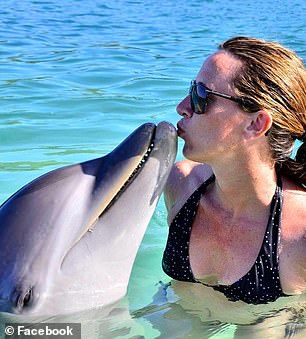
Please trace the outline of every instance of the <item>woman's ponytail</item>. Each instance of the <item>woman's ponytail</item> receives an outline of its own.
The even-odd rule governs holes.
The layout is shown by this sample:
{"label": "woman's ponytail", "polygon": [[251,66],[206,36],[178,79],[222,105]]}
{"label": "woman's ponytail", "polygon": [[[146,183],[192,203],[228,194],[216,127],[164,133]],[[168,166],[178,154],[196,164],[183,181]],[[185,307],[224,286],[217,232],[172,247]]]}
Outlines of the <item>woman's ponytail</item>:
{"label": "woman's ponytail", "polygon": [[306,187],[306,132],[302,137],[298,138],[302,143],[299,147],[297,151],[294,159],[290,158],[283,162],[281,166],[281,172],[289,177],[294,181],[299,184],[305,187]]}

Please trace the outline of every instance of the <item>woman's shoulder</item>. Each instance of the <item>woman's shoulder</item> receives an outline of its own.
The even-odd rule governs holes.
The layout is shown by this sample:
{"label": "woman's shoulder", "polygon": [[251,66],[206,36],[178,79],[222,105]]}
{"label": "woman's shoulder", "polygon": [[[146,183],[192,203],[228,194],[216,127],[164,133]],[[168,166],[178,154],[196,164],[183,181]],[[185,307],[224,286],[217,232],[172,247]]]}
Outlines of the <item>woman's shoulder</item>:
{"label": "woman's shoulder", "polygon": [[283,178],[283,190],[284,202],[283,213],[284,227],[283,231],[285,236],[286,234],[288,238],[292,237],[297,237],[299,234],[302,239],[306,234],[306,189],[296,184],[287,178]]}
{"label": "woman's shoulder", "polygon": [[301,220],[302,224],[306,225],[305,221],[306,219],[306,189],[298,185],[289,179],[287,178],[283,178],[283,185],[284,205],[285,209],[289,215],[295,216],[295,218],[289,218],[292,220]]}
{"label": "woman's shoulder", "polygon": [[283,182],[283,191],[284,201],[283,212],[284,228],[283,230],[284,234],[288,239],[293,238],[297,239],[298,236],[301,239],[306,237],[306,189],[298,185],[289,179],[284,177]]}
{"label": "woman's shoulder", "polygon": [[175,216],[186,201],[195,190],[205,181],[212,175],[212,170],[210,166],[206,164],[194,162],[189,160],[182,160],[176,163],[175,163],[171,171],[164,190],[165,203],[168,211],[168,222],[170,223]]}
{"label": "woman's shoulder", "polygon": [[283,276],[282,279],[283,290],[289,294],[304,293],[306,292],[306,227],[306,190],[286,178],[283,181],[283,189],[284,201],[282,217],[281,236],[281,259]]}

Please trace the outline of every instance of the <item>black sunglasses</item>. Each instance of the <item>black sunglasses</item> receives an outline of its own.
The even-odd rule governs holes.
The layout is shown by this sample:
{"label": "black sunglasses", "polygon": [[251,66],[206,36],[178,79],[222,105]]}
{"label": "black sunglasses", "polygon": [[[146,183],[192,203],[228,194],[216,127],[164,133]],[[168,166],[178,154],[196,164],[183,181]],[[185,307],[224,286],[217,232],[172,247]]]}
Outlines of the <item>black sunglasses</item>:
{"label": "black sunglasses", "polygon": [[244,101],[240,98],[232,96],[215,91],[212,90],[208,88],[201,82],[196,82],[194,79],[191,83],[190,87],[189,92],[191,103],[191,107],[194,113],[198,114],[202,114],[206,112],[208,103],[208,98],[209,94],[215,95],[224,98],[238,103],[242,105]]}

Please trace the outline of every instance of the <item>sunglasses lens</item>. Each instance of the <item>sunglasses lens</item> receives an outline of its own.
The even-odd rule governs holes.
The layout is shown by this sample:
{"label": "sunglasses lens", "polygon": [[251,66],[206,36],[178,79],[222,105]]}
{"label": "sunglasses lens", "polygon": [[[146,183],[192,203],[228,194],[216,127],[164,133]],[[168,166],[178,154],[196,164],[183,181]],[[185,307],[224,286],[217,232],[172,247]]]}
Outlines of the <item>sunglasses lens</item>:
{"label": "sunglasses lens", "polygon": [[205,88],[206,87],[203,87],[198,84],[193,84],[191,87],[190,91],[191,107],[193,111],[197,114],[202,114],[205,112],[207,104],[207,99],[208,93]]}

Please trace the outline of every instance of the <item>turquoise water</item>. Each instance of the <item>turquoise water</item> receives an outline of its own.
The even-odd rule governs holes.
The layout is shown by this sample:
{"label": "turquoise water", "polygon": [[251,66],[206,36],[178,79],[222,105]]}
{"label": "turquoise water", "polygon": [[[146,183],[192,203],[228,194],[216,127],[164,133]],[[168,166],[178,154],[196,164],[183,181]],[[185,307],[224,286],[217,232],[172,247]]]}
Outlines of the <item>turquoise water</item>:
{"label": "turquoise water", "polygon": [[[147,121],[156,122],[166,120],[175,124],[178,119],[175,112],[176,103],[187,93],[190,80],[194,77],[204,58],[213,51],[220,42],[234,35],[251,35],[260,38],[276,40],[297,51],[301,57],[306,58],[305,32],[306,3],[302,0],[259,0],[255,2],[239,0],[225,1],[221,0],[159,1],[122,1],[83,0],[59,1],[10,0],[0,2],[0,84],[1,88],[0,163],[0,203],[30,180],[57,167],[93,158],[107,153],[138,126]],[[158,288],[158,281],[170,281],[161,271],[160,263],[167,232],[165,209],[162,198],[149,226],[136,260],[127,298],[131,312],[140,309],[151,303]],[[142,316],[136,317],[126,337],[142,335],[146,338],[165,337],[188,337],[201,338],[204,324],[192,321],[179,333],[175,329],[176,325],[165,324],[164,331]],[[214,326],[210,323],[207,328],[209,333],[219,338],[232,338],[235,325]],[[180,312],[173,311],[177,318],[184,317]],[[122,332],[114,332],[111,336],[123,336]],[[195,324],[193,329],[187,330],[190,323]],[[156,317],[164,317],[164,313],[157,313]]]}

